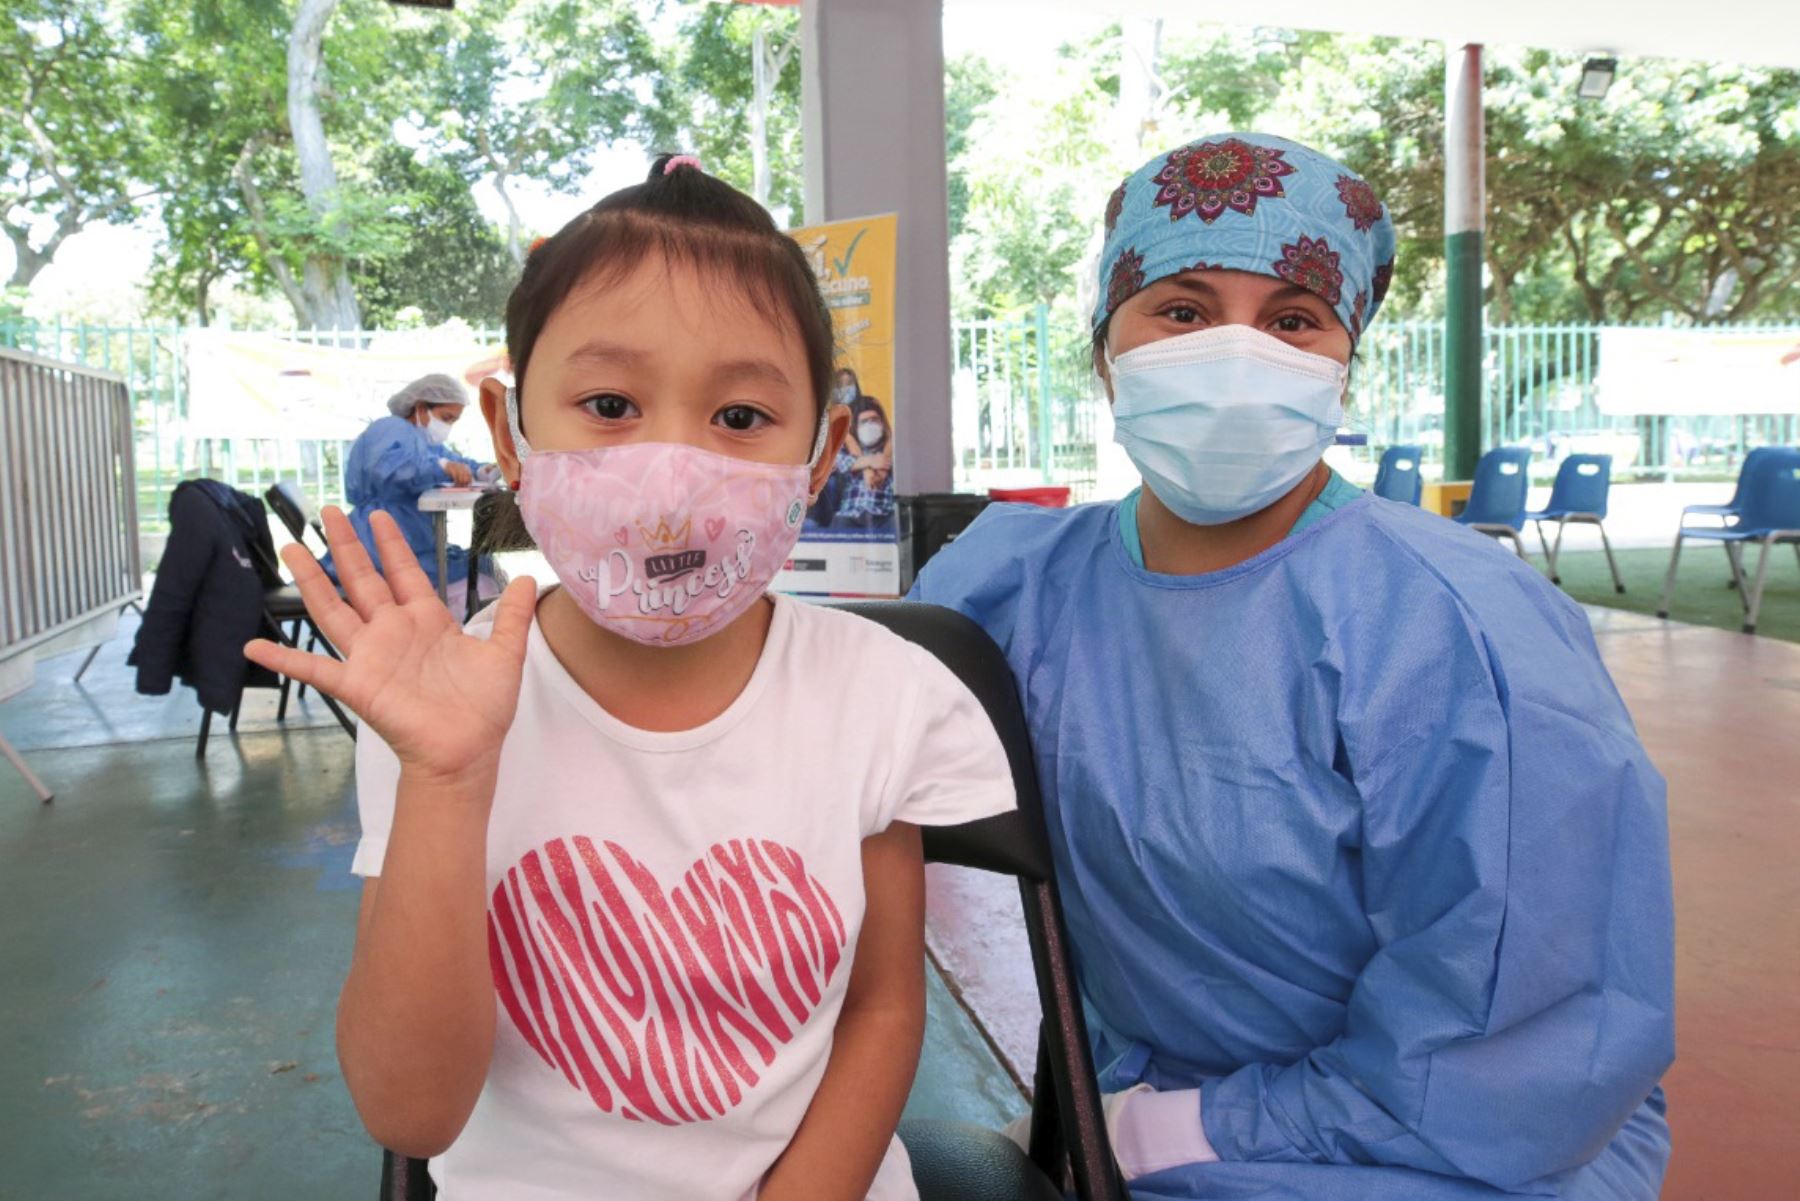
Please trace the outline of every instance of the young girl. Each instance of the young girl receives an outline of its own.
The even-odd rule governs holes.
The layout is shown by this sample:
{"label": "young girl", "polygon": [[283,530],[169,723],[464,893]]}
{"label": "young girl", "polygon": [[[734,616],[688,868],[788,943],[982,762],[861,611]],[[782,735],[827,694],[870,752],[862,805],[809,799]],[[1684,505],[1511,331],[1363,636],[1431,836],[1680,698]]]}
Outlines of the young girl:
{"label": "young girl", "polygon": [[[287,554],[312,613],[346,657],[341,663],[258,641],[250,658],[337,695],[364,719],[356,769],[363,834],[353,869],[366,878],[354,959],[340,1002],[337,1044],[346,1082],[369,1131],[383,1145],[431,1162],[444,1199],[911,1198],[917,1195],[895,1129],[914,1071],[923,1029],[921,824],[958,823],[1005,810],[1014,802],[1003,750],[975,699],[930,655],[853,616],[766,594],[846,432],[847,409],[830,410],[832,326],[804,257],[756,204],[680,157],[659,162],[647,182],[604,199],[534,251],[506,312],[515,385],[483,384],[482,407],[526,525],[563,585],[540,592],[522,579],[462,631],[382,516],[374,528],[389,573],[376,575],[340,512],[326,518],[347,602],[298,547]],[[848,701],[833,683],[849,658],[889,685]]]}

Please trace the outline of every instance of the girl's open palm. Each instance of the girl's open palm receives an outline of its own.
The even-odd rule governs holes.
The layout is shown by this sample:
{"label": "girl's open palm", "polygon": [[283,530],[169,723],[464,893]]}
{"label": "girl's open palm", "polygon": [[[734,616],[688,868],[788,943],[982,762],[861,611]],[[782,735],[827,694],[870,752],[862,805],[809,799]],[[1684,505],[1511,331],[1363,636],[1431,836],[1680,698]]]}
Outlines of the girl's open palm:
{"label": "girl's open palm", "polygon": [[514,580],[498,601],[491,635],[485,639],[466,634],[445,607],[392,518],[378,511],[370,521],[386,573],[378,573],[342,511],[330,506],[323,511],[327,539],[344,598],[306,548],[294,543],[282,551],[313,620],[343,655],[342,661],[261,639],[248,643],[245,654],[254,662],[327,693],[348,706],[390,745],[405,768],[451,778],[496,759],[515,712],[527,642],[536,602],[536,583],[527,577]]}

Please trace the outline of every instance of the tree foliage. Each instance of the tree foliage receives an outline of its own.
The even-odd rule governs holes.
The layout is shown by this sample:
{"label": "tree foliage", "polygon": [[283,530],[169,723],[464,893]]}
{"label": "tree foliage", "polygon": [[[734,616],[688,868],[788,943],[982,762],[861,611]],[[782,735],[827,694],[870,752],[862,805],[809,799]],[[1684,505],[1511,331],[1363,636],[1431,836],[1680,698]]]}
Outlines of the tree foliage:
{"label": "tree foliage", "polygon": [[592,166],[595,151],[609,143],[658,131],[659,122],[641,97],[646,82],[659,74],[663,54],[643,20],[642,6],[623,0],[493,0],[438,16],[428,34],[431,64],[417,107],[409,116],[421,144],[473,187],[492,186],[509,214],[504,243],[515,264],[523,264],[526,231],[511,188],[528,179],[560,191],[578,191]]}
{"label": "tree foliage", "polygon": [[[208,319],[214,289],[226,281],[285,298],[301,324],[384,320],[403,309],[491,322],[531,234],[515,194],[524,187],[579,193],[602,146],[623,140],[698,153],[714,173],[748,191],[764,180],[772,209],[802,218],[798,15],[793,9],[688,0],[483,0],[448,12],[399,9],[382,0],[0,0],[9,20],[0,29],[0,226],[14,250],[14,296],[76,232],[96,223],[140,221],[161,235],[148,291],[160,310]],[[1089,298],[1101,209],[1118,178],[1154,150],[1229,128],[1285,134],[1340,156],[1369,177],[1394,213],[1401,250],[1389,311],[1426,317],[1441,310],[1444,50],[1438,43],[1170,22],[1146,39],[1143,18],[1129,18],[1028,71],[1010,72],[979,56],[950,62],[945,79],[954,306],[964,316],[1042,304],[1077,312]],[[1800,319],[1800,72],[1628,60],[1604,102],[1577,101],[1578,58],[1536,51],[1490,52],[1486,84],[1489,217],[1485,247],[1490,308],[1495,321]],[[491,190],[508,216],[496,232],[474,203]],[[317,51],[294,30],[298,13],[315,17]]]}
{"label": "tree foliage", "polygon": [[0,29],[0,155],[4,155],[5,173],[0,178],[0,225],[12,247],[16,263],[8,286],[27,287],[66,240],[91,223],[131,219],[146,196],[141,185],[142,114],[134,100],[142,69],[102,0],[5,0],[8,19]]}
{"label": "tree foliage", "polygon": [[[700,156],[709,171],[744,191],[754,193],[755,178],[752,143],[753,50],[759,30],[772,48],[790,45],[798,36],[798,10],[725,3],[684,4],[682,18],[666,48],[653,99],[657,117],[645,129],[657,148],[690,150]],[[766,118],[772,180],[766,204],[799,220],[803,209],[800,110],[800,65],[797,54],[790,54],[775,83]]]}

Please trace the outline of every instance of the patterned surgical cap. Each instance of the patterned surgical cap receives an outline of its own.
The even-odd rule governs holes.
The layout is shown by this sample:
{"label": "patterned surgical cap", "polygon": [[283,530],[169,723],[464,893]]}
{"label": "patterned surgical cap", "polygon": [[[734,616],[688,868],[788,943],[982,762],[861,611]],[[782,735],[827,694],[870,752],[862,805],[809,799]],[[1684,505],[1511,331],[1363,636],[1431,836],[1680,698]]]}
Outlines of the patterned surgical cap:
{"label": "patterned surgical cap", "polygon": [[1260,134],[1230,133],[1200,139],[1156,158],[1125,179],[1106,207],[1099,294],[1092,325],[1097,332],[1118,306],[1151,283],[1190,270],[1239,270],[1286,280],[1315,294],[1332,306],[1354,341],[1359,339],[1383,301],[1392,278],[1396,239],[1391,219],[1368,183],[1336,161],[1292,141]]}

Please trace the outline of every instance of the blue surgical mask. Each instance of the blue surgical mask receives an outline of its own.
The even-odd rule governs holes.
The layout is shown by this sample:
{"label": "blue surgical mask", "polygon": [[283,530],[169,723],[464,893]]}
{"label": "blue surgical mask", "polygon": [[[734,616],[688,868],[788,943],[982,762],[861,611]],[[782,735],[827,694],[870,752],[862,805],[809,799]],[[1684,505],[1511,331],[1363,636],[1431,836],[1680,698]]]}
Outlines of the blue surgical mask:
{"label": "blue surgical mask", "polygon": [[1224,325],[1158,341],[1107,359],[1114,395],[1115,435],[1158,499],[1181,519],[1196,525],[1220,525],[1263,510],[1294,488],[1317,464],[1343,421],[1342,399],[1348,369],[1335,360],[1296,349],[1274,337],[1244,325]]}

